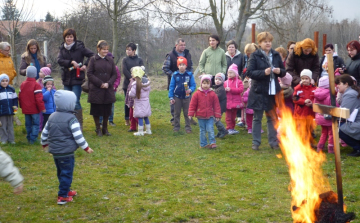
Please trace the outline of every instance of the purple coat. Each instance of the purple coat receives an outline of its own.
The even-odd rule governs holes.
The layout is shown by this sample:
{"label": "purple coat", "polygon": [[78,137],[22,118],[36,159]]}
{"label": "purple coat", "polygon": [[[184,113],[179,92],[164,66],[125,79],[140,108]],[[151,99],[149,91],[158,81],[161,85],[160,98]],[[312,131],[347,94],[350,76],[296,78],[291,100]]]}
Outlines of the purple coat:
{"label": "purple coat", "polygon": [[[328,89],[318,87],[315,91],[314,94],[314,103],[316,103],[326,105],[331,105],[330,92],[330,90]],[[326,120],[322,114],[316,113],[315,116],[315,120],[318,125],[325,126],[330,126],[332,125],[332,121],[330,120]]]}
{"label": "purple coat", "polygon": [[134,112],[133,116],[136,118],[142,118],[151,116],[151,108],[149,100],[150,88],[150,82],[149,79],[146,83],[142,83],[142,86],[139,100],[136,96],[136,81],[133,82],[129,94],[130,97],[134,98]]}

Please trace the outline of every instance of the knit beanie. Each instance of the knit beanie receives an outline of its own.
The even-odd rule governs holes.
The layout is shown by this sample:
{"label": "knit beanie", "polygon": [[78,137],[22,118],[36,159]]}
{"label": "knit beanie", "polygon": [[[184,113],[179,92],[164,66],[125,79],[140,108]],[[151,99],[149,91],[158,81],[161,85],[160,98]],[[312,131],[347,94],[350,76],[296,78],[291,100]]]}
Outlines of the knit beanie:
{"label": "knit beanie", "polygon": [[9,82],[9,78],[7,74],[1,74],[0,77],[0,83],[3,79],[7,79]]}
{"label": "knit beanie", "polygon": [[39,70],[46,76],[50,76],[51,74],[51,69],[47,67],[43,67]]}
{"label": "knit beanie", "polygon": [[131,71],[133,77],[139,77],[140,79],[144,76],[145,72],[143,70],[140,66],[136,66],[132,68]]}
{"label": "knit beanie", "polygon": [[319,81],[318,87],[323,88],[324,88],[328,89],[329,87],[329,78],[328,76],[324,76],[320,78]]}
{"label": "knit beanie", "polygon": [[308,69],[303,69],[301,72],[300,77],[304,76],[308,76],[311,80],[312,78],[312,72]]}
{"label": "knit beanie", "polygon": [[36,67],[32,66],[28,66],[26,70],[26,76],[30,78],[36,78],[37,76],[37,71]]}
{"label": "knit beanie", "polygon": [[180,56],[179,58],[178,56],[177,63],[177,67],[181,64],[185,64],[187,67],[188,63],[187,65],[187,59],[184,57]]}
{"label": "knit beanie", "polygon": [[222,73],[217,73],[215,76],[215,80],[217,78],[221,80],[221,82],[224,82],[225,80],[225,75]]}
{"label": "knit beanie", "polygon": [[114,59],[114,57],[112,53],[110,52],[108,52],[106,56],[110,57]]}
{"label": "knit beanie", "polygon": [[199,77],[201,81],[199,82],[201,83],[205,80],[209,80],[210,81],[210,85],[211,85],[212,75],[208,74],[202,74],[204,75],[200,75]]}
{"label": "knit beanie", "polygon": [[289,73],[285,73],[287,74],[283,77],[278,79],[280,79],[280,85],[286,87],[290,87],[291,85],[291,81],[292,83],[293,78]]}
{"label": "knit beanie", "polygon": [[43,82],[43,83],[45,86],[48,81],[53,81],[54,83],[54,79],[50,76],[45,76]]}
{"label": "knit beanie", "polygon": [[235,64],[231,64],[228,69],[228,73],[229,71],[233,71],[236,75],[237,76],[239,76],[238,70],[238,66]]}

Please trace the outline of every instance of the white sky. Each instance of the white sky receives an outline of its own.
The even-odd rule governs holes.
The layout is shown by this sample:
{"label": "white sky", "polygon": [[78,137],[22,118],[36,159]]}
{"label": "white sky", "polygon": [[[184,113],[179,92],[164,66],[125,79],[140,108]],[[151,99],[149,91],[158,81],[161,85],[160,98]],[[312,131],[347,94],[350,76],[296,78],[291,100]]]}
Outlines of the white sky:
{"label": "white sky", "polygon": [[[33,11],[35,15],[34,17],[37,21],[41,19],[45,19],[45,16],[48,11],[56,17],[60,17],[68,10],[72,7],[76,7],[74,0],[33,0],[34,4]],[[329,5],[333,6],[334,11],[333,14],[333,19],[337,20],[341,20],[347,18],[351,20],[355,18],[360,19],[360,13],[358,13],[360,6],[360,0],[325,0]],[[32,1],[30,0],[18,0],[21,1]]]}

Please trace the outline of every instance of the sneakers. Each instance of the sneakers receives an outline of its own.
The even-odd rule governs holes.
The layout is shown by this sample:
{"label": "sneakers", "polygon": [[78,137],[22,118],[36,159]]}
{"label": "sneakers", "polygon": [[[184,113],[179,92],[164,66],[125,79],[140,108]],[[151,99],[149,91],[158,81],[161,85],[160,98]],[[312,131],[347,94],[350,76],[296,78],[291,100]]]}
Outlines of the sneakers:
{"label": "sneakers", "polygon": [[59,195],[57,202],[57,204],[62,205],[67,203],[68,202],[72,202],[73,201],[73,197],[70,196],[66,197],[60,197]]}
{"label": "sneakers", "polygon": [[72,197],[77,195],[77,192],[73,190],[71,190],[67,193],[69,194],[67,195]]}
{"label": "sneakers", "polygon": [[125,120],[125,125],[128,126],[130,125],[130,121],[129,120]]}
{"label": "sneakers", "polygon": [[252,129],[248,129],[248,134],[252,134]]}
{"label": "sneakers", "polygon": [[231,135],[238,134],[239,132],[239,131],[232,129],[228,129],[228,134]]}
{"label": "sneakers", "polygon": [[114,122],[110,121],[109,120],[109,125],[112,126],[116,126],[116,124]]}
{"label": "sneakers", "polygon": [[252,144],[252,149],[255,150],[259,150],[259,145]]}
{"label": "sneakers", "polygon": [[212,149],[218,148],[216,147],[218,146],[214,143],[212,143],[209,148]]}
{"label": "sneakers", "polygon": [[228,130],[225,130],[225,131],[218,133],[218,138],[223,138],[227,135],[229,134]]}
{"label": "sneakers", "polygon": [[236,124],[237,126],[241,127],[245,127],[245,124],[244,123],[240,121],[240,122]]}

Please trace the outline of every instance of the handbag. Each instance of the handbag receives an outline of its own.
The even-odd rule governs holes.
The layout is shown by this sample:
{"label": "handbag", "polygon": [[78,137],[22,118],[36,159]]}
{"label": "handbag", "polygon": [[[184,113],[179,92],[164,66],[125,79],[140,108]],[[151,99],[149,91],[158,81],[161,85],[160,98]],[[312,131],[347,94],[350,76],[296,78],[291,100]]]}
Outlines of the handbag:
{"label": "handbag", "polygon": [[83,92],[88,93],[89,93],[89,81],[87,77],[87,75],[83,81],[82,85],[81,86]]}

